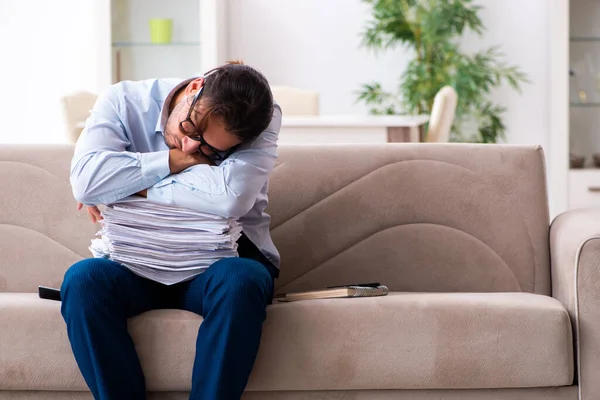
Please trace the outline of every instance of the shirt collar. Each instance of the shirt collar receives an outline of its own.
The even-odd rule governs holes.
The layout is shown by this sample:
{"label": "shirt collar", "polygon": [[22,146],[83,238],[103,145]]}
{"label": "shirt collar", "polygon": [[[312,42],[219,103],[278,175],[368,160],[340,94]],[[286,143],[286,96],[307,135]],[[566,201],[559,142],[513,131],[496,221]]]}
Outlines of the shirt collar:
{"label": "shirt collar", "polygon": [[188,85],[192,81],[198,78],[189,78],[189,79],[182,81],[171,90],[166,98],[163,103],[159,117],[155,127],[155,132],[158,133],[163,134],[164,128],[166,124],[167,119],[169,115],[169,111],[170,105],[176,93],[182,88]]}

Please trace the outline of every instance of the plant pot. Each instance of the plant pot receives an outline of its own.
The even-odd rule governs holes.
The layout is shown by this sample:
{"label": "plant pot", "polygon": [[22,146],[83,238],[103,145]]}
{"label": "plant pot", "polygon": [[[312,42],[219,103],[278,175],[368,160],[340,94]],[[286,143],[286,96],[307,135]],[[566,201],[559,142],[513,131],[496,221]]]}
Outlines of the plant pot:
{"label": "plant pot", "polygon": [[155,44],[166,44],[171,42],[172,38],[172,33],[173,19],[152,19],[149,21],[151,42]]}

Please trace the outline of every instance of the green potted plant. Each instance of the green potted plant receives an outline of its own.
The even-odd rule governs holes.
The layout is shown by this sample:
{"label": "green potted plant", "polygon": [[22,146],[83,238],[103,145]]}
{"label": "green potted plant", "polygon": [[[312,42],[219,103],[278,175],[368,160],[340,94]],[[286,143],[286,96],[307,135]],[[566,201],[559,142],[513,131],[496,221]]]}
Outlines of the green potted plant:
{"label": "green potted plant", "polygon": [[501,118],[506,108],[493,103],[489,98],[491,90],[506,82],[519,92],[521,83],[528,82],[526,75],[516,66],[502,62],[503,55],[497,45],[470,55],[460,49],[459,40],[468,29],[482,35],[484,28],[480,15],[481,6],[474,5],[472,0],[362,0],[371,5],[372,17],[363,33],[363,45],[377,51],[386,50],[398,45],[405,45],[412,51],[413,57],[401,75],[398,93],[389,93],[377,82],[363,84],[357,99],[366,103],[372,114],[427,114],[431,112],[434,96],[444,86],[450,85],[458,92],[458,103],[450,141],[464,141],[484,143],[496,143],[504,139],[506,128]]}

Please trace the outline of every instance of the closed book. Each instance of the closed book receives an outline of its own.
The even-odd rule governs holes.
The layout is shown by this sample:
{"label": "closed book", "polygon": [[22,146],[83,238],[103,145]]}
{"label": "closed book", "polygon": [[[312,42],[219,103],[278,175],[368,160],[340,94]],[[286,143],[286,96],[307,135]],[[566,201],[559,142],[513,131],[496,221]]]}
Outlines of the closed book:
{"label": "closed book", "polygon": [[364,297],[383,296],[387,295],[389,291],[387,287],[382,285],[376,286],[356,286],[350,285],[340,287],[315,290],[311,291],[282,293],[275,296],[275,300],[279,302],[288,302],[301,300],[324,299],[341,298]]}

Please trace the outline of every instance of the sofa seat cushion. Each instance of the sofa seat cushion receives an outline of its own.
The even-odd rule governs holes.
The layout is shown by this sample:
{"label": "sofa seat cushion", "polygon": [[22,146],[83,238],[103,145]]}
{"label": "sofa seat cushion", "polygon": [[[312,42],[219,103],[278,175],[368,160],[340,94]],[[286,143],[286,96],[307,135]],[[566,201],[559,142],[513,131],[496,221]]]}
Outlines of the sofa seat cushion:
{"label": "sofa seat cushion", "polygon": [[[269,307],[260,350],[248,387],[250,391],[301,390],[545,387],[570,385],[573,381],[573,347],[570,319],[562,304],[550,297],[524,293],[461,294],[457,293],[393,293],[385,297],[354,299],[318,300],[275,304]],[[0,390],[86,390],[85,385],[71,352],[58,302],[40,299],[34,294],[0,293]],[[197,330],[203,318],[191,313],[177,310],[154,310],[131,319],[129,325],[144,369],[149,390],[172,391],[189,390]]]}

